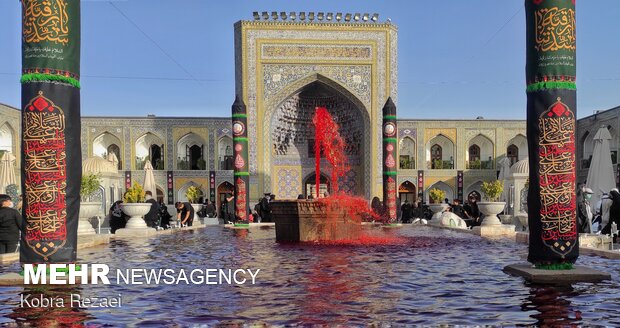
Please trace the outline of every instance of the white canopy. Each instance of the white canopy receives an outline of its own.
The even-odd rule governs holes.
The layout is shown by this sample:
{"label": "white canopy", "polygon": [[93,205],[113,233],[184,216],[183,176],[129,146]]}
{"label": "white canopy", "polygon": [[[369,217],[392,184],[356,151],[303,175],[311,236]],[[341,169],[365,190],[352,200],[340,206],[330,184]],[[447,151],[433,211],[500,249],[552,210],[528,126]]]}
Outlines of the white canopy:
{"label": "white canopy", "polygon": [[15,172],[14,163],[16,159],[10,152],[5,152],[0,159],[0,193],[5,194],[7,193],[6,187],[12,184],[17,185],[17,182]]}
{"label": "white canopy", "polygon": [[151,191],[153,198],[156,199],[157,195],[157,193],[155,179],[153,171],[153,167],[151,163],[147,159],[145,166],[144,165],[145,176],[145,180],[143,186],[144,191]]}
{"label": "white canopy", "polygon": [[586,187],[591,188],[594,193],[590,204],[595,204],[600,200],[602,193],[609,193],[610,190],[616,187],[615,180],[611,158],[610,145],[611,136],[606,126],[602,126],[597,132],[593,139],[594,146],[592,158],[589,169],[586,182]]}

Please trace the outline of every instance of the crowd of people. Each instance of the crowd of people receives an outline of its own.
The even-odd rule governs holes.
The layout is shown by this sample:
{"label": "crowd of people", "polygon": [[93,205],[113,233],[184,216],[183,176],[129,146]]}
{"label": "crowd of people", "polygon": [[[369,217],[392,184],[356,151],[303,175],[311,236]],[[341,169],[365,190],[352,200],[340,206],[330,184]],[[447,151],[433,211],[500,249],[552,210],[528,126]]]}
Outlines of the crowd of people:
{"label": "crowd of people", "polygon": [[[589,188],[584,187],[578,191],[578,204],[577,219],[578,231],[581,233],[597,233],[607,235],[612,234],[613,230],[617,229],[620,225],[620,193],[617,188],[613,188],[607,193],[603,193],[600,200],[592,207],[591,200],[594,192]],[[613,242],[615,243],[617,238],[617,234],[613,234]]]}
{"label": "crowd of people", "polygon": [[[481,214],[478,208],[476,197],[470,196],[465,204],[461,204],[460,199],[454,199],[451,204],[448,199],[444,199],[444,203],[450,205],[447,206],[445,211],[451,212],[465,221],[468,227],[480,226],[481,222]],[[398,221],[405,223],[410,223],[417,219],[424,219],[429,220],[432,218],[433,214],[429,206],[421,201],[411,203],[407,200],[405,200],[400,207],[402,215],[399,215]],[[377,197],[375,201],[380,201]]]}

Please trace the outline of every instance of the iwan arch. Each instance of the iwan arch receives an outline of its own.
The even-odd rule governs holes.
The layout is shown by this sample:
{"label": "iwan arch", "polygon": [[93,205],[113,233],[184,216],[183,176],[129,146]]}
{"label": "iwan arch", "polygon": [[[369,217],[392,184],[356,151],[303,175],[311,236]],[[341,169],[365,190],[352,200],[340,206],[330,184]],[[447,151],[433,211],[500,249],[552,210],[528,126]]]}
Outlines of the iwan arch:
{"label": "iwan arch", "polygon": [[[236,93],[240,95],[247,106],[249,140],[257,140],[249,145],[250,191],[252,197],[270,191],[282,198],[292,198],[305,192],[303,182],[314,170],[313,159],[309,156],[308,145],[312,143],[311,116],[315,105],[327,107],[341,124],[343,133],[352,146],[348,151],[353,170],[344,183],[353,193],[370,197],[381,194],[382,172],[381,159],[381,110],[389,96],[397,103],[397,31],[395,25],[387,24],[314,23],[273,21],[240,21],[235,26]],[[324,168],[322,174],[330,173]]]}

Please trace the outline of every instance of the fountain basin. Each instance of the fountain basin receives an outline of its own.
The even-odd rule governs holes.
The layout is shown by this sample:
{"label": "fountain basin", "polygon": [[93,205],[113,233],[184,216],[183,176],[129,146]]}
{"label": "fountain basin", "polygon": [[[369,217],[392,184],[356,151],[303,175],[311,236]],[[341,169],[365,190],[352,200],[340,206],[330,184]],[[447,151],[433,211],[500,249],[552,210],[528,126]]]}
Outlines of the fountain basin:
{"label": "fountain basin", "polygon": [[361,234],[361,219],[358,217],[349,217],[344,209],[328,205],[322,201],[314,200],[281,200],[270,202],[272,216],[275,223],[276,233],[276,240],[279,242],[303,242],[332,241],[358,239]]}

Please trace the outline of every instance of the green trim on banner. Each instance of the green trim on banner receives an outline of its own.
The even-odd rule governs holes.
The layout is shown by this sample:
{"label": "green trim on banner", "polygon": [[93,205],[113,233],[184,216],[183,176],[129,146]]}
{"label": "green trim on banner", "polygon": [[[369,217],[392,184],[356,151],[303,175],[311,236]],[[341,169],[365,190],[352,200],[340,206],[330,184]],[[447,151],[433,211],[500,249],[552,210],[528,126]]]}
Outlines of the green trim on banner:
{"label": "green trim on banner", "polygon": [[537,264],[535,265],[536,269],[549,270],[570,270],[574,268],[573,264],[571,263],[554,263],[552,264]]}
{"label": "green trim on banner", "polygon": [[248,176],[250,175],[249,172],[236,172],[235,171],[234,176]]}
{"label": "green trim on banner", "polygon": [[236,118],[247,118],[247,114],[236,113],[231,115],[233,116],[231,117]]}
{"label": "green trim on banner", "polygon": [[234,223],[234,225],[233,226],[237,228],[249,228],[249,223]]}
{"label": "green trim on banner", "polygon": [[534,92],[543,90],[554,89],[561,89],[576,90],[576,82],[550,81],[545,82],[539,82],[531,84],[527,86],[526,92]]}
{"label": "green trim on banner", "polygon": [[247,142],[250,140],[246,137],[233,137],[233,141],[243,141]]}
{"label": "green trim on banner", "polygon": [[397,175],[397,171],[386,171],[382,174],[390,176],[395,176]]}
{"label": "green trim on banner", "polygon": [[23,74],[20,80],[21,83],[42,82],[60,82],[69,84],[77,88],[81,88],[80,83],[77,79],[60,75],[56,75],[40,73],[26,73],[28,74]]}
{"label": "green trim on banner", "polygon": [[383,118],[386,119],[397,119],[397,116],[395,115],[384,115]]}
{"label": "green trim on banner", "polygon": [[395,138],[383,138],[383,141],[385,141],[397,143],[399,141]]}

